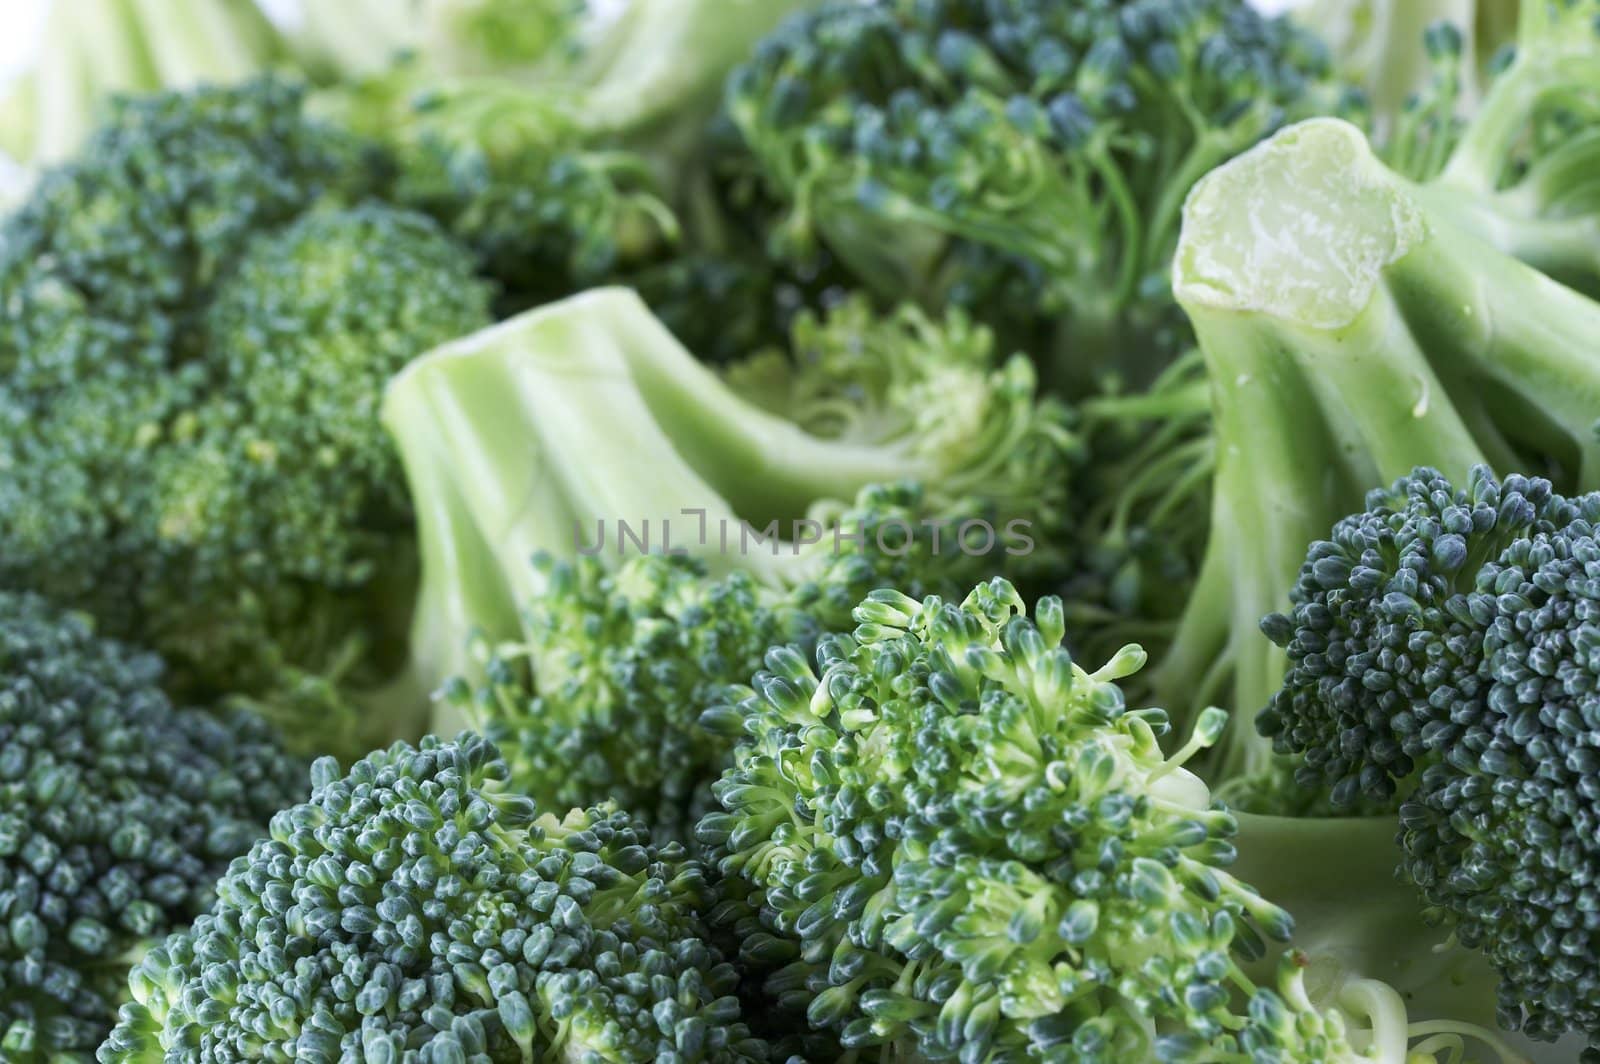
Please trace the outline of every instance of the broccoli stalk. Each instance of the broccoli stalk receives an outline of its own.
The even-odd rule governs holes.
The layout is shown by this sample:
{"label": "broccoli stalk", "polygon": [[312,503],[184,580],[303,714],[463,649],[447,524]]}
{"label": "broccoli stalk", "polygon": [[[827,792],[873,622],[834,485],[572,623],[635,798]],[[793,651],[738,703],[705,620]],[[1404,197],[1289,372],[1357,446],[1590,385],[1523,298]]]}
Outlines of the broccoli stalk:
{"label": "broccoli stalk", "polygon": [[28,109],[18,110],[7,124],[5,147],[18,161],[33,166],[54,164],[74,154],[100,122],[106,102],[111,95],[242,82],[283,60],[283,41],[252,0],[53,0],[49,7],[37,66],[25,73],[10,90]]}
{"label": "broccoli stalk", "polygon": [[[1496,77],[1467,122],[1441,126],[1407,118],[1384,153],[1390,166],[1423,183],[1418,193],[1431,210],[1482,236],[1499,249],[1561,280],[1590,292],[1600,290],[1600,5],[1593,0],[1565,3],[1533,2],[1520,5],[1514,58]],[[1429,38],[1453,68],[1461,66],[1463,42],[1451,32],[1435,30]],[[1460,75],[1447,75],[1434,109],[1453,110]]]}
{"label": "broccoli stalk", "polygon": [[1292,16],[1327,41],[1339,73],[1364,89],[1377,133],[1386,137],[1407,120],[1419,97],[1425,96],[1438,69],[1438,56],[1427,40],[1430,29],[1442,23],[1455,29],[1466,62],[1451,75],[1459,75],[1459,102],[1469,107],[1476,104],[1492,75],[1491,68],[1500,49],[1514,38],[1520,0],[1316,0],[1297,9]]}
{"label": "broccoli stalk", "polygon": [[[1463,117],[1464,37],[1452,23],[1433,26],[1426,35],[1436,79],[1374,143],[1383,162],[1431,222],[1450,223],[1589,295],[1600,294],[1599,175],[1600,126],[1595,77],[1600,49],[1600,4],[1584,3],[1522,5],[1515,58],[1504,63],[1478,109]],[[1118,631],[1131,631],[1160,659],[1172,634],[1172,600],[1183,598],[1202,573],[1197,600],[1224,607],[1233,590],[1225,571],[1203,563],[1209,521],[1195,514],[1203,492],[1211,488],[1218,442],[1208,412],[1192,403],[1196,388],[1180,372],[1159,380],[1143,395],[1096,398],[1084,403],[1085,429],[1098,473],[1086,479],[1089,574],[1068,588],[1083,617],[1073,636],[1103,648]],[[1275,440],[1272,418],[1291,425],[1310,401],[1289,381],[1282,400],[1226,415],[1237,423],[1230,438],[1243,442],[1239,424]],[[1225,637],[1195,608],[1189,634],[1179,640],[1188,661],[1176,670],[1192,678],[1215,656]],[[1240,403],[1238,377],[1251,367],[1224,365],[1242,353],[1213,349],[1216,401]],[[1317,443],[1295,458],[1287,444],[1255,447],[1256,462],[1280,462],[1289,478],[1308,461],[1320,468]],[[1300,267],[1292,250],[1287,274],[1229,284],[1300,286],[1313,294],[1325,283]],[[1426,458],[1403,454],[1383,468],[1387,478]],[[1312,261],[1328,255],[1321,234],[1303,238]],[[1207,200],[1220,205],[1227,195],[1255,196],[1244,180]],[[1291,535],[1277,548],[1280,572],[1298,550]],[[1342,492],[1340,507],[1354,504],[1375,479]],[[1245,254],[1239,268],[1252,273],[1275,269]],[[1432,357],[1432,338],[1415,322],[1420,347]],[[1260,528],[1259,519],[1238,511],[1227,520]],[[1414,5],[1375,5],[1399,18]],[[1337,206],[1323,220],[1337,229],[1345,220]],[[1486,456],[1497,462],[1505,450],[1480,441]],[[1407,315],[1421,313],[1424,298],[1411,296]],[[1331,230],[1330,240],[1351,244],[1349,236]],[[1348,190],[1337,189],[1335,203],[1349,200]],[[1346,279],[1337,278],[1330,290],[1340,292]],[[1240,610],[1241,621],[1262,601]],[[1273,218],[1296,216],[1298,205]]]}
{"label": "broccoli stalk", "polygon": [[[1174,270],[1175,289],[1196,330],[1212,379],[1217,455],[1211,534],[1196,589],[1157,681],[1169,703],[1198,709],[1222,697],[1248,712],[1266,705],[1283,672],[1283,656],[1254,631],[1259,618],[1282,606],[1307,544],[1360,502],[1366,491],[1424,462],[1460,476],[1475,464],[1549,471],[1563,485],[1600,483],[1600,448],[1591,430],[1600,402],[1600,365],[1592,341],[1600,332],[1600,307],[1456,226],[1455,212],[1436,210],[1435,198],[1381,165],[1358,130],[1339,120],[1321,119],[1294,126],[1207,177],[1190,198]],[[1246,729],[1237,729],[1219,758],[1223,778],[1266,768],[1268,746]]]}
{"label": "broccoli stalk", "polygon": [[297,59],[320,83],[368,75],[381,71],[420,43],[419,21],[407,0],[344,0],[338,3],[315,3],[304,5],[300,21],[289,39]]}
{"label": "broccoli stalk", "polygon": [[1036,401],[1031,368],[1021,355],[996,363],[985,332],[952,333],[960,340],[942,348],[926,337],[932,326],[916,311],[859,329],[860,316],[846,316],[827,337],[816,369],[798,368],[796,380],[762,369],[762,396],[790,401],[791,419],[742,396],[685,350],[630,290],[611,288],[591,291],[519,316],[442,347],[411,363],[389,385],[382,417],[398,444],[417,511],[423,574],[411,642],[426,683],[478,672],[467,656],[468,634],[480,629],[491,641],[520,635],[520,608],[544,592],[546,571],[529,564],[538,553],[566,559],[593,553],[610,566],[630,551],[668,551],[701,557],[715,576],[744,571],[770,587],[792,587],[814,577],[838,547],[838,517],[865,487],[910,481],[927,485],[926,518],[950,512],[975,497],[998,536],[1014,521],[1041,544],[1062,516],[1062,480],[1071,441],[1060,406]]}
{"label": "broccoli stalk", "polygon": [[[1488,1056],[1469,1055],[1466,1059],[1522,1064],[1530,1048],[1523,1039],[1496,1026],[1496,977],[1482,955],[1455,942],[1448,930],[1427,922],[1413,890],[1395,878],[1394,823],[1389,816],[1306,818],[1236,813],[1238,830],[1233,840],[1238,856],[1229,872],[1293,915],[1292,949],[1309,999],[1324,1006],[1336,1006],[1357,1020],[1380,1060],[1448,1060],[1465,1045],[1490,1051]],[[1245,969],[1258,979],[1270,974],[1282,951],[1273,951]]]}

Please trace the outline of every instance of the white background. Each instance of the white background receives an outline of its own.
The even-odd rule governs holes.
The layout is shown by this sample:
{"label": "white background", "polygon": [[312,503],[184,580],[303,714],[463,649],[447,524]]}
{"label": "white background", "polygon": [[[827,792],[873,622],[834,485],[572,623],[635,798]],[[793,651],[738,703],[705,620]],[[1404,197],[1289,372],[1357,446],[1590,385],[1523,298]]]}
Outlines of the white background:
{"label": "white background", "polygon": [[[50,0],[0,0],[0,84],[4,83],[19,67],[26,64],[37,45],[40,22]],[[262,7],[276,16],[291,18],[294,10],[303,2],[337,3],[343,0],[258,0]],[[1256,0],[1256,6],[1269,10],[1283,10],[1295,5],[1300,0]]]}

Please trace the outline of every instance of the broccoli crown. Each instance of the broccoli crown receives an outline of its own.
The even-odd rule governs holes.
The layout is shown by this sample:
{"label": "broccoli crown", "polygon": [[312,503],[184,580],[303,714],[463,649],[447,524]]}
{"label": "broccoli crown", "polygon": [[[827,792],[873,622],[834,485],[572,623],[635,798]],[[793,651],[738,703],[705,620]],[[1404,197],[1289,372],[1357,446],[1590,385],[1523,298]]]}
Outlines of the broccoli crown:
{"label": "broccoli crown", "polygon": [[1368,499],[1368,510],[1338,523],[1331,540],[1314,543],[1295,589],[1291,613],[1267,617],[1262,628],[1289,653],[1286,684],[1258,723],[1281,752],[1303,755],[1302,778],[1331,788],[1336,805],[1366,794],[1387,798],[1400,790],[1401,873],[1420,890],[1432,916],[1448,921],[1462,943],[1483,950],[1499,974],[1500,1025],[1548,1040],[1575,1030],[1600,1043],[1600,986],[1591,961],[1600,944],[1600,920],[1593,916],[1589,872],[1600,858],[1594,830],[1600,816],[1593,780],[1599,757],[1589,722],[1600,712],[1591,648],[1600,640],[1592,600],[1600,570],[1600,493],[1569,500],[1553,493],[1549,482],[1514,476],[1498,482],[1482,467],[1459,492],[1435,471],[1422,469]]}
{"label": "broccoli crown", "polygon": [[706,710],[721,703],[724,687],[749,680],[771,646],[798,646],[808,653],[823,632],[849,630],[853,606],[878,586],[898,586],[922,593],[956,594],[1000,565],[990,554],[961,552],[948,534],[935,542],[923,493],[915,484],[867,487],[834,525],[848,535],[809,545],[804,577],[778,588],[743,570],[714,577],[703,559],[673,553],[631,556],[612,569],[593,555],[562,561],[545,552],[534,559],[544,589],[523,605],[523,627],[519,639],[478,639],[481,683],[456,676],[444,688],[445,701],[459,715],[505,750],[515,786],[549,808],[588,804],[610,796],[649,822],[660,837],[686,839],[695,820],[709,807],[709,784],[724,770],[739,722]]}
{"label": "broccoli crown", "polygon": [[[782,234],[801,250],[821,241],[875,283],[912,295],[975,291],[1017,280],[973,284],[973,274],[1018,274],[1042,313],[1072,312],[1085,336],[1103,335],[1130,311],[1153,331],[1178,326],[1165,277],[1184,194],[1206,170],[1271,131],[1306,95],[1325,64],[1319,44],[1284,21],[1264,18],[1237,0],[1110,0],[1066,5],[1040,0],[875,0],[871,3],[833,2],[789,19],[730,80],[727,107],[772,183],[793,206]],[[943,279],[956,272],[964,279],[951,290]]]}
{"label": "broccoli crown", "polygon": [[[326,681],[370,684],[386,670],[368,651],[387,640],[369,598],[411,583],[409,513],[399,466],[375,412],[386,379],[418,351],[488,322],[488,291],[473,278],[472,259],[425,218],[371,202],[380,169],[355,141],[305,118],[298,91],[271,80],[240,87],[151,96],[124,102],[76,161],[48,174],[0,238],[0,424],[0,580],[94,612],[114,635],[137,633],[167,657],[177,689],[200,693],[294,691],[290,703],[327,704]],[[340,714],[317,733],[351,730]],[[366,745],[341,734],[329,748]]]}
{"label": "broccoli crown", "polygon": [[59,611],[33,595],[4,592],[0,596],[0,915],[0,1053],[7,1060],[86,1060],[111,1026],[132,957],[146,943],[189,921],[210,903],[214,881],[230,860],[247,849],[277,809],[303,795],[304,764],[285,753],[262,720],[242,711],[219,715],[174,707],[159,688],[160,660],[98,636],[82,615]]}
{"label": "broccoli crown", "polygon": [[732,970],[708,944],[697,913],[710,896],[700,869],[673,847],[654,848],[642,826],[612,805],[538,817],[532,801],[504,787],[509,769],[490,742],[466,732],[454,742],[426,737],[418,748],[400,742],[341,771],[330,758],[313,766],[311,799],[276,814],[269,835],[229,866],[211,911],[149,953],[130,978],[133,999],[99,1056],[104,1061],[386,1060],[428,1062],[478,1060],[736,1061],[762,1059],[764,1047],[740,1023]]}
{"label": "broccoli crown", "polygon": [[834,1030],[849,1050],[884,1044],[926,1060],[1341,1060],[1342,1019],[1309,1006],[1303,994],[1254,986],[1237,962],[1290,931],[1289,915],[1228,874],[1234,820],[1180,763],[1220,732],[1226,715],[1213,710],[1177,756],[1162,754],[1163,712],[1127,709],[1115,682],[1142,665],[1143,653],[1131,645],[1095,674],[1084,671],[1060,646],[1065,621],[1059,600],[1046,598],[1028,620],[1015,589],[998,579],[975,590],[960,604],[878,590],[858,607],[854,636],[828,636],[817,647],[815,672],[793,648],[773,649],[752,685],[735,692],[746,737],[714,792],[723,809],[704,818],[697,831],[721,873],[749,890],[719,914],[744,932],[746,963],[776,968],[765,987],[779,1005],[805,1009],[813,1025]]}
{"label": "broccoli crown", "polygon": [[1436,470],[1422,468],[1367,496],[1366,510],[1339,521],[1329,539],[1313,543],[1290,594],[1291,614],[1271,614],[1261,623],[1264,632],[1286,650],[1289,662],[1283,684],[1257,722],[1279,752],[1305,754],[1298,772],[1304,782],[1330,789],[1335,805],[1349,805],[1362,794],[1382,802],[1396,795],[1396,781],[1411,777],[1426,754],[1451,750],[1483,710],[1490,687],[1483,677],[1485,601],[1472,595],[1483,562],[1535,532],[1562,527],[1574,517],[1572,504],[1552,492],[1549,481],[1513,476],[1501,484],[1483,467],[1475,467],[1465,490],[1457,490]]}

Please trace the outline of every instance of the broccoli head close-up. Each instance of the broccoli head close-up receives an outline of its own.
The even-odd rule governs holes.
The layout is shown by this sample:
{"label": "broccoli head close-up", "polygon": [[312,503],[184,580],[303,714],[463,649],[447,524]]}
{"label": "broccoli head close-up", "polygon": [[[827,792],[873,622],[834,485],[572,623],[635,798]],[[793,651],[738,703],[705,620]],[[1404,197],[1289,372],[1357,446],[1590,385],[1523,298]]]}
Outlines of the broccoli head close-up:
{"label": "broccoli head close-up", "polygon": [[0,4],[0,1064],[1600,1064],[1600,0],[3,0]]}

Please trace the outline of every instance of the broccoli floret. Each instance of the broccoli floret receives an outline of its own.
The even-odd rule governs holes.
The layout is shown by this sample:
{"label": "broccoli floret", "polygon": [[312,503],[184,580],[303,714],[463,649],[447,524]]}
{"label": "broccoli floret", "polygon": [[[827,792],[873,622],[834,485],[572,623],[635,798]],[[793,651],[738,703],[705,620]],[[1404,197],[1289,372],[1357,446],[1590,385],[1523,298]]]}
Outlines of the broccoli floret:
{"label": "broccoli floret", "polygon": [[[1161,710],[1128,708],[1116,683],[1143,665],[1143,651],[1130,644],[1100,670],[1086,672],[1061,647],[1065,618],[1059,599],[1042,599],[1030,621],[1013,586],[998,579],[975,590],[960,604],[879,589],[858,607],[855,633],[822,639],[814,668],[792,648],[774,648],[760,673],[713,714],[741,719],[745,737],[715,791],[722,808],[703,819],[697,830],[719,872],[733,883],[717,916],[738,931],[749,971],[770,970],[764,989],[776,1008],[805,1011],[813,1025],[837,1031],[844,1048],[922,1060],[1408,1061],[1408,1042],[1442,1034],[1497,1043],[1494,1033],[1454,1019],[1412,1023],[1399,990],[1366,973],[1290,952],[1278,972],[1259,982],[1246,969],[1263,960],[1265,939],[1287,939],[1291,914],[1230,873],[1237,821],[1182,764],[1221,733],[1227,714],[1211,709],[1174,756],[1160,751],[1168,720]],[[1332,939],[1318,942],[1319,956],[1350,956]]]}
{"label": "broccoli floret", "polygon": [[764,1047],[741,1022],[733,970],[710,944],[699,914],[711,897],[701,869],[674,847],[654,847],[640,824],[611,805],[538,816],[533,802],[504,786],[509,769],[491,744],[466,732],[454,742],[428,737],[416,749],[401,742],[342,771],[330,758],[313,766],[311,799],[274,815],[269,835],[234,862],[218,884],[216,906],[147,955],[129,979],[133,998],[98,1057],[103,1063],[353,1060],[567,1060],[725,1062],[764,1060]]}
{"label": "broccoli floret", "polygon": [[[1263,17],[1239,0],[1113,0],[1068,4],[1045,0],[839,0],[792,17],[730,79],[726,106],[775,190],[792,206],[778,236],[791,255],[824,245],[856,270],[862,281],[895,299],[970,300],[977,311],[993,310],[997,327],[1031,310],[1042,321],[1068,317],[1061,368],[1085,378],[1114,363],[1125,374],[1148,351],[1174,355],[1185,333],[1171,299],[1167,273],[1184,195],[1199,176],[1276,128],[1286,114],[1324,113],[1321,102],[1308,111],[1324,62],[1319,44],[1284,21]],[[1004,288],[1012,298],[989,301],[979,297]]]}
{"label": "broccoli floret", "polygon": [[[423,571],[412,643],[424,683],[478,672],[464,648],[475,629],[492,641],[517,639],[523,628],[518,611],[545,591],[544,575],[527,561],[542,551],[561,559],[594,553],[611,566],[630,552],[686,552],[702,557],[715,577],[741,570],[778,589],[810,581],[834,554],[925,531],[920,522],[960,517],[942,532],[943,549],[1042,566],[1060,558],[1050,551],[1065,518],[1065,475],[1073,441],[1062,406],[1036,398],[1030,364],[1021,354],[999,361],[984,334],[955,319],[941,326],[912,311],[866,325],[847,310],[838,330],[808,324],[815,363],[745,375],[746,394],[794,399],[794,419],[767,412],[695,360],[630,291],[603,288],[530,312],[438,349],[407,367],[389,386],[383,415],[400,448],[417,507]],[[866,544],[837,522],[861,488],[907,481],[924,485],[917,526],[883,524]]]}
{"label": "broccoli floret", "polygon": [[[1323,118],[1292,127],[1203,180],[1190,199],[1175,267],[1175,288],[1199,335],[1212,383],[1217,465],[1206,557],[1157,686],[1166,702],[1198,711],[1232,683],[1231,703],[1249,711],[1265,705],[1282,677],[1282,656],[1253,633],[1258,618],[1281,607],[1308,544],[1361,502],[1367,490],[1424,463],[1459,478],[1478,463],[1548,475],[1564,488],[1600,483],[1600,449],[1591,427],[1600,404],[1600,362],[1592,356],[1600,306],[1498,250],[1476,232],[1458,227],[1461,210],[1436,210],[1445,188],[1416,186],[1383,167],[1354,126]],[[1224,745],[1220,770],[1229,777],[1267,768],[1266,745],[1241,728]]]}
{"label": "broccoli floret", "polygon": [[32,589],[93,613],[113,636],[137,636],[168,658],[173,690],[201,697],[237,692],[284,716],[286,733],[311,750],[363,750],[414,727],[425,699],[377,701],[362,719],[351,694],[383,685],[404,655],[406,612],[414,581],[409,510],[397,461],[375,412],[382,385],[412,354],[488,323],[488,288],[474,278],[472,257],[426,218],[365,200],[381,192],[383,169],[360,142],[304,117],[299,90],[266,80],[245,86],[129,99],[75,161],[48,174],[0,237],[0,469],[0,584]]}
{"label": "broccoli floret", "polygon": [[542,804],[562,806],[613,798],[646,819],[660,838],[688,839],[693,822],[709,807],[709,785],[723,769],[738,726],[705,727],[700,715],[725,686],[749,679],[771,645],[811,647],[823,632],[849,630],[853,606],[874,587],[890,585],[927,593],[956,593],[997,569],[997,561],[986,554],[941,548],[919,524],[928,514],[923,493],[913,485],[866,488],[836,524],[861,540],[795,567],[814,574],[776,588],[748,570],[713,578],[703,558],[656,554],[630,557],[612,570],[594,556],[561,562],[545,553],[534,560],[544,591],[522,605],[523,632],[516,640],[482,640],[472,649],[482,683],[447,682],[435,729],[463,721],[481,730],[504,749],[516,784]]}
{"label": "broccoli floret", "polygon": [[1368,497],[1366,509],[1335,524],[1331,539],[1313,542],[1291,595],[1292,611],[1267,617],[1262,628],[1289,656],[1285,682],[1257,723],[1279,752],[1299,756],[1301,781],[1327,790],[1337,807],[1366,796],[1384,801],[1399,793],[1400,872],[1463,944],[1483,951],[1500,975],[1500,1024],[1548,1041],[1576,1031],[1600,1048],[1600,981],[1593,966],[1600,928],[1588,902],[1590,871],[1600,859],[1594,827],[1600,815],[1593,793],[1597,752],[1589,723],[1600,709],[1591,651],[1597,637],[1591,601],[1600,558],[1600,493],[1566,500],[1545,480],[1512,476],[1499,483],[1481,466],[1459,492],[1435,470],[1421,469]]}
{"label": "broccoli floret", "polygon": [[113,96],[243,82],[281,63],[285,44],[252,0],[50,0],[42,40],[36,47],[37,63],[8,86],[7,120],[0,127],[0,146],[16,160],[31,167],[57,164],[77,152],[99,125]]}
{"label": "broccoli floret", "polygon": [[273,812],[303,795],[304,763],[288,755],[262,720],[241,710],[217,714],[172,706],[160,688],[160,659],[102,637],[81,614],[59,611],[34,595],[0,592],[0,1047],[0,1056],[9,1061],[87,1061],[114,1021],[130,967],[143,949],[208,907],[217,875],[262,832]]}

